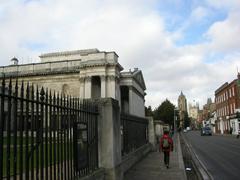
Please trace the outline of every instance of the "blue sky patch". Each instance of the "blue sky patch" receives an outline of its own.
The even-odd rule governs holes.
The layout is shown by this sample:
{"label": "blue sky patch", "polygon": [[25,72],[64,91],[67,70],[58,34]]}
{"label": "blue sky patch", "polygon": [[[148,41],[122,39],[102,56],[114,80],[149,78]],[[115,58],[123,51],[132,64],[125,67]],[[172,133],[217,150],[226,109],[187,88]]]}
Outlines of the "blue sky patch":
{"label": "blue sky patch", "polygon": [[[205,41],[204,35],[208,30],[214,22],[223,21],[227,17],[228,13],[225,9],[221,10],[215,11],[215,9],[206,5],[204,2],[200,2],[187,0],[177,1],[166,0],[166,1],[159,3],[158,9],[159,13],[163,18],[165,23],[165,27],[167,31],[172,32],[179,32],[182,34],[182,38],[177,40],[176,45],[179,46],[188,45],[201,43]],[[194,19],[192,16],[193,11],[200,7],[205,10],[207,13],[198,19]]]}

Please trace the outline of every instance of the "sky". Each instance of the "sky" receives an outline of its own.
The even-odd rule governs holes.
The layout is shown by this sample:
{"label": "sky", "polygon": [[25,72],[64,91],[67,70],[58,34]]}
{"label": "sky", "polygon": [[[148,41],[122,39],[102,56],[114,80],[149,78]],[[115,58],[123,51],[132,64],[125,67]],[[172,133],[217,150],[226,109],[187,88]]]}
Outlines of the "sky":
{"label": "sky", "polygon": [[201,106],[206,103],[208,97],[214,98],[214,91],[226,82],[230,82],[237,77],[237,66],[240,72],[240,0],[117,0],[10,0],[0,0],[0,66],[9,65],[12,57],[17,57],[21,63],[40,62],[38,55],[49,52],[96,48],[102,51],[115,51],[119,56],[119,63],[123,66],[125,71],[136,67],[142,70],[147,88],[146,93],[146,106],[152,105],[153,109],[159,105],[167,98],[176,105],[178,97],[182,91],[186,97],[188,102],[199,102]]}

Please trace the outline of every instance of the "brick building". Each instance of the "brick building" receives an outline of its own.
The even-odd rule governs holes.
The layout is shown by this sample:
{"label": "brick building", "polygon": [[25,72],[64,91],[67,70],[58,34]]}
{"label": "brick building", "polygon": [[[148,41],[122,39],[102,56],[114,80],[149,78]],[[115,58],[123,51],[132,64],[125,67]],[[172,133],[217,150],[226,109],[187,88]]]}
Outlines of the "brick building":
{"label": "brick building", "polygon": [[233,134],[237,134],[239,130],[240,126],[239,125],[240,118],[238,115],[238,111],[240,108],[240,75],[238,72],[238,77],[230,83],[226,82],[215,91],[216,112],[217,112],[216,128],[216,132],[221,134],[226,133],[230,133],[231,129],[233,133]]}

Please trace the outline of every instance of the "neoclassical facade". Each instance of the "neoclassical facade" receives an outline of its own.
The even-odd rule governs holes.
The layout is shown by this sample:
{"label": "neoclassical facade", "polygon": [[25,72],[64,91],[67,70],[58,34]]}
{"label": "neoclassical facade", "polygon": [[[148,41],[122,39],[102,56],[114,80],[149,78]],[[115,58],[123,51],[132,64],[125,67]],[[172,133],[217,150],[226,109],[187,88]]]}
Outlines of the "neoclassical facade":
{"label": "neoclassical facade", "polygon": [[118,61],[118,55],[114,52],[99,51],[98,49],[89,49],[85,50],[80,50],[48,53],[40,55],[41,62],[29,64],[19,64],[17,59],[13,57],[11,65],[0,67],[0,72],[1,76],[5,75],[7,77],[17,77],[25,82],[29,82],[35,85],[41,86],[66,95],[70,95],[74,97],[79,97],[83,99],[94,99],[110,97],[119,101],[119,104],[123,113],[127,113],[138,116],[144,117],[145,115],[144,109],[145,99],[144,101],[146,87],[141,70],[136,68],[127,72],[123,72],[123,68]]}

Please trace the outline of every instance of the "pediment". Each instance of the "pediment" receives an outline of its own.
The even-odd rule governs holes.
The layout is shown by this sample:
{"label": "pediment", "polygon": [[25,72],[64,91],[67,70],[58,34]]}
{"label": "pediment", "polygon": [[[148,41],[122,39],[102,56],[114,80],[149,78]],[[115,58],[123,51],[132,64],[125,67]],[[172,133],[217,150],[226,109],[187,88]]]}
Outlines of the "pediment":
{"label": "pediment", "polygon": [[142,72],[143,71],[138,70],[140,71],[136,71],[133,75],[133,77],[138,84],[145,90],[146,90],[146,87]]}

